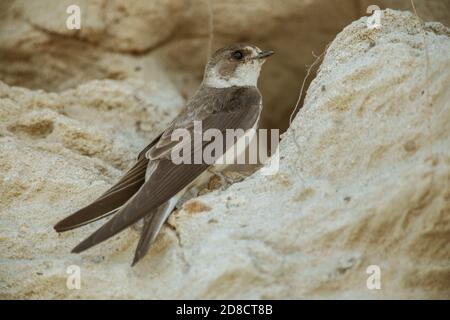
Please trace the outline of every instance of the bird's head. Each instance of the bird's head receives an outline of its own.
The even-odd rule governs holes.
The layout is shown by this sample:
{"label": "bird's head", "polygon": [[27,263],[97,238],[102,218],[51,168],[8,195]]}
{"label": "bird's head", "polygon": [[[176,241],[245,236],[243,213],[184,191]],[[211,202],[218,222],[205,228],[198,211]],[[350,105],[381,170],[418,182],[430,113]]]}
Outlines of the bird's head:
{"label": "bird's head", "polygon": [[203,84],[209,87],[220,88],[224,88],[234,86],[256,86],[262,65],[269,56],[273,54],[273,51],[263,51],[254,45],[244,44],[234,44],[218,50],[212,55],[206,67],[204,77]]}

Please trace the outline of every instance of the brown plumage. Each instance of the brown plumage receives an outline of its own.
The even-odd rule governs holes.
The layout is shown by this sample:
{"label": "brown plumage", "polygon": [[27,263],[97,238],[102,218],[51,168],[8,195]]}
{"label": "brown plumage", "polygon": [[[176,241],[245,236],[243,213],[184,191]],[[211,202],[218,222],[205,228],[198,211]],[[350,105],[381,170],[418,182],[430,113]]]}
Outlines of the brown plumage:
{"label": "brown plumage", "polygon": [[[139,155],[135,164],[114,186],[92,203],[59,222],[54,226],[56,231],[61,232],[76,228],[112,214],[113,217],[94,233],[74,248],[72,252],[79,253],[107,239],[140,220],[145,219],[141,237],[136,250],[133,265],[143,257],[176,203],[177,197],[200,178],[200,176],[211,166],[205,163],[197,164],[175,164],[171,159],[171,153],[178,141],[171,141],[171,135],[175,129],[183,128],[193,132],[193,121],[201,121],[203,131],[213,128],[218,129],[224,134],[226,129],[241,129],[245,131],[254,127],[258,120],[261,109],[261,97],[256,85],[232,86],[215,88],[203,83],[197,92],[188,102],[184,111],[177,116],[167,129],[146,147]],[[242,51],[248,50],[246,60],[252,54],[258,58],[260,50],[252,46],[236,45],[227,49],[218,50],[206,68],[223,68],[225,58],[230,61],[229,56],[241,48]],[[191,141],[191,156],[196,152],[200,151],[210,142],[204,142],[200,145],[196,145]],[[223,151],[215,154],[215,159],[219,158],[226,150],[224,145]],[[220,81],[227,81],[227,75],[220,74]],[[232,72],[229,77],[240,77]]]}

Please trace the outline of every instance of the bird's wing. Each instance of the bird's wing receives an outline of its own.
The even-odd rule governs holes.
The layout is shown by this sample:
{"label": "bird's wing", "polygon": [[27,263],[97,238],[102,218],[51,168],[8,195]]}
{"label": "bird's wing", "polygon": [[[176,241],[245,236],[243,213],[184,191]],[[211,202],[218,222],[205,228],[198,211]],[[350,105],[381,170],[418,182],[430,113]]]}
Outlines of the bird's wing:
{"label": "bird's wing", "polygon": [[180,129],[187,130],[191,135],[194,128],[192,117],[188,115],[189,111],[185,109],[168,127],[163,133],[157,143],[147,150],[146,157],[151,160],[157,160],[163,158],[169,158],[172,151],[175,146],[181,147],[181,143],[185,143],[188,141],[180,141],[182,142],[172,140],[172,137],[175,130]]}
{"label": "bird's wing", "polygon": [[[169,159],[163,158],[158,161],[158,164],[151,176],[143,185],[137,193],[130,199],[128,203],[119,210],[115,216],[90,236],[73,249],[72,252],[79,253],[105,240],[118,233],[139,220],[158,207],[187,186],[209,167],[209,164],[175,164]],[[219,111],[211,115],[205,117],[202,121],[203,131],[212,128],[218,129],[224,133],[226,129],[239,129],[248,130],[254,126],[259,117],[260,109],[259,100],[257,104],[228,111]],[[191,149],[192,153],[198,152],[198,148],[204,147],[204,144]],[[220,156],[219,151],[216,158]]]}
{"label": "bird's wing", "polygon": [[159,141],[160,135],[151,142],[139,155],[136,163],[125,174],[117,183],[92,203],[60,221],[53,228],[58,232],[64,232],[87,224],[112,214],[118,211],[122,205],[136,193],[145,181],[145,174],[149,160],[143,155]]}

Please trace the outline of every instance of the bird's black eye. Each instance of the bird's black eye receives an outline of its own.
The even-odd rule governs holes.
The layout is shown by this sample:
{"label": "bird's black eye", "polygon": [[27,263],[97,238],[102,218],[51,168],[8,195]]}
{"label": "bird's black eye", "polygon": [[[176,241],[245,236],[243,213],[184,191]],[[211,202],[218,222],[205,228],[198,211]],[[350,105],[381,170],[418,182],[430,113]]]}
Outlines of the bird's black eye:
{"label": "bird's black eye", "polygon": [[232,57],[236,60],[241,60],[243,57],[243,53],[241,51],[237,50],[232,53]]}

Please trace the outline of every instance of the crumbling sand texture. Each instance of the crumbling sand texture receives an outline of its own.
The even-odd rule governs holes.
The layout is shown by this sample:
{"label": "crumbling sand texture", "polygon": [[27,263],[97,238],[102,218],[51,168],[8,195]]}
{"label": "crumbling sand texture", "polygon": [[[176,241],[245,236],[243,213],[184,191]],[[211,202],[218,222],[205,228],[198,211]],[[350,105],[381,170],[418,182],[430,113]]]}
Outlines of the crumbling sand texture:
{"label": "crumbling sand texture", "polygon": [[[100,226],[101,222],[59,235],[51,228],[57,221],[94,199],[110,186],[132,162],[137,153],[152,137],[156,136],[183,106],[185,96],[174,79],[153,57],[145,58],[156,72],[141,78],[90,81],[65,91],[66,83],[52,93],[34,90],[35,74],[30,74],[29,90],[0,83],[0,298],[412,298],[450,299],[450,37],[450,30],[437,22],[423,25],[412,13],[386,10],[381,30],[368,30],[365,17],[355,21],[338,34],[329,47],[317,75],[309,87],[304,105],[283,137],[280,147],[280,170],[276,175],[264,176],[258,172],[225,190],[217,190],[192,200],[172,215],[147,256],[132,269],[130,263],[139,233],[131,228],[78,256],[68,253],[78,242]],[[91,29],[76,36],[103,48],[117,48],[113,39],[94,38],[96,33],[101,34],[102,25],[93,18]],[[68,290],[66,268],[74,264],[81,267],[82,290]],[[381,271],[381,290],[369,290],[366,286],[369,265],[378,265]],[[166,34],[137,41],[143,51],[162,41]],[[131,36],[117,51],[126,51],[135,43]],[[89,76],[95,77],[102,63],[100,58]],[[169,12],[179,10],[178,3],[163,9]],[[73,72],[74,78],[84,79],[83,71]],[[63,35],[58,46],[72,39]],[[117,38],[126,39],[126,35],[118,33]]]}

